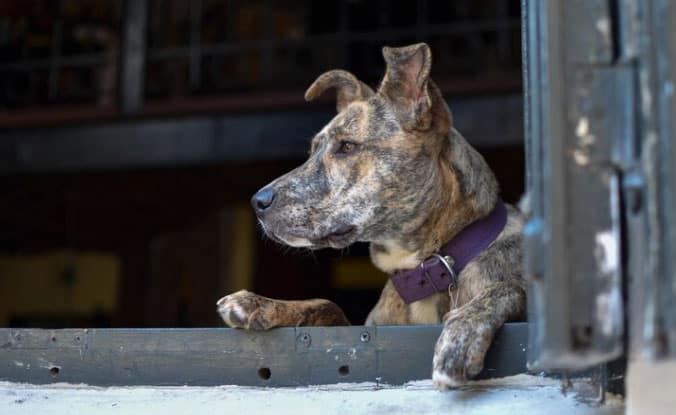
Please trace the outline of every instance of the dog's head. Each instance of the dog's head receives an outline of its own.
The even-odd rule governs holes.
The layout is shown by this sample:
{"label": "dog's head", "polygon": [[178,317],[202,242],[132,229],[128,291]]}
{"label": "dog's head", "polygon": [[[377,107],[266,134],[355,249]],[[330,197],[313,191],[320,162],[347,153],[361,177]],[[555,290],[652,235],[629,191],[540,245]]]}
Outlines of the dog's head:
{"label": "dog's head", "polygon": [[420,227],[427,217],[425,213],[439,204],[439,192],[445,191],[441,183],[445,170],[439,168],[449,143],[448,136],[452,126],[451,115],[437,88],[430,79],[431,55],[426,43],[399,48],[384,48],[383,53],[387,66],[384,78],[376,93],[349,72],[336,70],[322,74],[306,91],[306,100],[313,100],[329,87],[337,90],[337,114],[312,140],[309,158],[303,165],[270,183],[254,195],[251,202],[266,234],[273,239],[295,247],[345,247],[356,241],[376,242],[394,239]]}

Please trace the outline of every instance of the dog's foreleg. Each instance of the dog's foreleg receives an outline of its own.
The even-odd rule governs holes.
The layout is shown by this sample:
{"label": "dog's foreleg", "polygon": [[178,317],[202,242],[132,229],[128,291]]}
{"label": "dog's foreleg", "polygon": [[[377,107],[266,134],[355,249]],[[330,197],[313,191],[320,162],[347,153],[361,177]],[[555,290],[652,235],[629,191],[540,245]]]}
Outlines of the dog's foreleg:
{"label": "dog's foreleg", "polygon": [[257,330],[265,330],[278,327],[313,326],[331,326],[350,325],[343,312],[337,305],[330,301],[322,299],[316,299],[300,301],[286,301],[267,298],[245,290],[242,290],[222,298],[217,303],[217,310],[224,322],[230,327]]}
{"label": "dog's foreleg", "polygon": [[436,386],[440,389],[446,389],[460,385],[470,378],[477,375],[482,369],[485,355],[497,331],[506,321],[518,318],[524,314],[526,297],[523,286],[515,282],[502,281],[492,284],[483,292],[464,305],[447,313],[444,319],[444,327],[435,347],[433,362],[433,378]]}

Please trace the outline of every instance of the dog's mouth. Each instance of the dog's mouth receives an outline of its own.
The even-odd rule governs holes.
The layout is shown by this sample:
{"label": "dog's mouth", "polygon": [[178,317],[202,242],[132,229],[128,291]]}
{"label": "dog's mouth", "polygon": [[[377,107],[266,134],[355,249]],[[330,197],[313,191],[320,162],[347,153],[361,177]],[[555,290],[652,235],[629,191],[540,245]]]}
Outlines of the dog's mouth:
{"label": "dog's mouth", "polygon": [[319,248],[331,247],[332,248],[343,248],[354,242],[353,238],[357,231],[357,227],[353,225],[341,225],[331,231],[323,236],[316,238],[308,237],[298,232],[286,232],[276,229],[273,231],[267,227],[263,221],[260,221],[264,231],[269,238],[276,242],[294,247]]}
{"label": "dog's mouth", "polygon": [[352,238],[356,231],[356,226],[352,225],[341,225],[330,233],[319,239],[319,245],[330,246],[336,248],[342,248],[348,245],[352,242]]}

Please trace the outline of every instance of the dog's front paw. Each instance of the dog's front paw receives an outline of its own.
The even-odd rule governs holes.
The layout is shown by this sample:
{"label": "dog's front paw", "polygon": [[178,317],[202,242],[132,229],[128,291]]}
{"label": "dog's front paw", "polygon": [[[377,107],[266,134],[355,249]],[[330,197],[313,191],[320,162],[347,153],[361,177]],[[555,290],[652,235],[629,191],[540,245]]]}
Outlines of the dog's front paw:
{"label": "dog's front paw", "polygon": [[470,378],[476,376],[482,369],[485,355],[493,339],[495,331],[490,322],[490,317],[470,309],[457,309],[448,314],[444,327],[435,347],[433,362],[433,379],[437,388],[443,390],[459,386],[466,382]]}
{"label": "dog's front paw", "polygon": [[241,290],[222,298],[217,303],[217,310],[223,320],[229,327],[256,330],[266,330],[272,327],[272,323],[266,314],[266,307],[271,300],[245,290]]}

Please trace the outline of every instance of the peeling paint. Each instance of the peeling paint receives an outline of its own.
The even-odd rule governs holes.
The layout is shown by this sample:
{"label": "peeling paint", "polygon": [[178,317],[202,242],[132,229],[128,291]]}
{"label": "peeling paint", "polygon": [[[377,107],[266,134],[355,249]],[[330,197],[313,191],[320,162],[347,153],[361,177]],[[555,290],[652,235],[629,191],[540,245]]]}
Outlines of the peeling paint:
{"label": "peeling paint", "polygon": [[588,165],[591,160],[590,152],[592,147],[596,140],[596,136],[590,133],[590,125],[588,117],[581,116],[579,119],[575,128],[575,134],[578,138],[578,142],[576,148],[572,152],[573,159],[577,165],[584,166]]}
{"label": "peeling paint", "polygon": [[606,230],[608,231],[599,232],[595,235],[596,247],[595,253],[596,259],[601,271],[605,274],[617,272],[619,264],[618,251],[619,253],[617,240],[612,230]]}
{"label": "peeling paint", "polygon": [[575,134],[579,139],[580,144],[584,146],[592,145],[596,139],[595,135],[591,134],[590,131],[589,121],[587,117],[581,117],[578,121],[575,130]]}
{"label": "peeling paint", "polygon": [[595,300],[595,318],[602,333],[606,336],[612,336],[617,330],[621,330],[622,322],[622,299],[618,282],[619,276],[619,250],[618,239],[612,230],[605,230],[607,231],[598,232],[595,236],[596,245],[594,253],[599,270],[602,274],[598,277],[601,278],[606,286],[605,290],[600,291]]}
{"label": "peeling paint", "polygon": [[608,17],[604,16],[596,21],[595,28],[599,31],[606,41],[609,41],[610,29],[610,23]]}
{"label": "peeling paint", "polygon": [[612,289],[608,292],[604,292],[597,295],[595,303],[596,317],[596,321],[597,321],[602,333],[606,336],[611,336],[621,327],[622,321],[622,301],[620,293],[618,289]]}
{"label": "peeling paint", "polygon": [[581,146],[587,147],[593,145],[596,139],[596,137],[592,134],[588,134],[579,137],[579,142]]}
{"label": "peeling paint", "polygon": [[581,117],[578,121],[575,131],[576,136],[581,137],[587,135],[589,131],[589,123],[587,118],[585,117]]}
{"label": "peeling paint", "polygon": [[589,164],[590,160],[589,156],[586,151],[578,149],[575,149],[572,154],[574,159],[574,160],[577,164],[581,166],[585,166]]}

